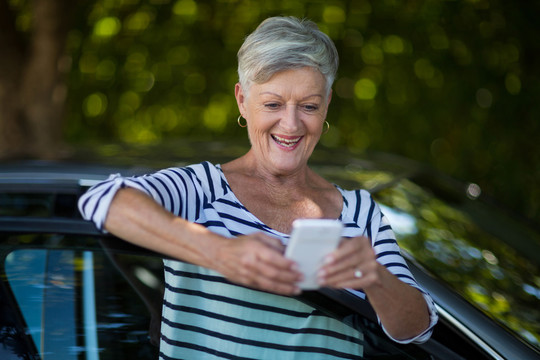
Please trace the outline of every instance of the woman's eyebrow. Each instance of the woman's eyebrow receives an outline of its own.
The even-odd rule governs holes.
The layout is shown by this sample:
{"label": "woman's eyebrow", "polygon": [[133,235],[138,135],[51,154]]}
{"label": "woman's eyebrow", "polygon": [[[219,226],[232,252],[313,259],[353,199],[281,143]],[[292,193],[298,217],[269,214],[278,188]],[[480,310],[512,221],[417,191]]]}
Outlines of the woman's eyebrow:
{"label": "woman's eyebrow", "polygon": [[[265,92],[260,92],[259,95],[272,95],[277,97],[282,98],[282,96],[276,93],[269,91],[263,91]],[[301,100],[305,100],[310,98],[313,97],[318,97],[322,98],[324,97],[320,94],[310,94],[312,95],[308,95],[301,99]]]}
{"label": "woman's eyebrow", "polygon": [[271,95],[281,98],[281,95],[278,94],[273,92],[267,91],[263,91],[265,92],[260,92],[259,95]]}

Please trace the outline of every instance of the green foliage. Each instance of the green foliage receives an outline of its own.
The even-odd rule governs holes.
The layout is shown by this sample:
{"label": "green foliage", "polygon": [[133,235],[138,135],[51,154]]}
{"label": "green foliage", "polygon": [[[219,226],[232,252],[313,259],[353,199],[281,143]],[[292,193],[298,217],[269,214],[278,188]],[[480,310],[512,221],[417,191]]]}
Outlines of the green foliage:
{"label": "green foliage", "polygon": [[[539,91],[538,68],[531,58],[539,46],[534,36],[538,28],[533,15],[539,7],[532,2],[513,3],[496,0],[431,0],[409,1],[382,0],[304,1],[275,0],[271,1],[229,0],[200,1],[188,0],[97,0],[84,5],[77,17],[78,27],[70,31],[67,47],[73,65],[69,78],[69,107],[65,124],[66,136],[70,141],[117,142],[148,144],[183,137],[212,138],[245,138],[245,132],[236,125],[237,109],[233,93],[236,77],[236,53],[246,35],[269,15],[293,15],[312,19],[334,39],[340,53],[341,62],[328,119],[332,130],[320,140],[329,147],[345,146],[356,151],[373,150],[393,152],[428,163],[449,174],[478,183],[483,189],[530,218],[538,218],[540,205],[538,185],[540,174],[540,152],[537,145],[539,109],[534,100]],[[11,1],[20,5],[23,0]]]}

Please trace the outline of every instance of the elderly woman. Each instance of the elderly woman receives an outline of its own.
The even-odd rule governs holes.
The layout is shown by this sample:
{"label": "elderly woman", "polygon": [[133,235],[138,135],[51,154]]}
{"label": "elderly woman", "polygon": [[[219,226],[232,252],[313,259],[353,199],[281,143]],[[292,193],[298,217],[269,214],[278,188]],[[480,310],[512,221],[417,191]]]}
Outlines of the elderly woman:
{"label": "elderly woman", "polygon": [[166,288],[163,301],[160,352],[161,358],[247,358],[268,359],[361,358],[363,334],[356,330],[317,311],[293,297],[301,292],[297,284],[302,277],[294,263],[283,254],[295,218],[323,218],[338,219],[345,224],[342,242],[328,257],[318,274],[319,284],[324,287],[357,289],[360,296],[367,296],[388,336],[397,342],[426,341],[437,319],[431,299],[416,283],[401,256],[391,228],[370,195],[365,190],[347,191],[328,182],[308,167],[308,161],[323,131],[339,57],[332,41],[311,22],[289,17],[276,17],[265,20],[245,41],[238,53],[239,82],[234,89],[241,116],[238,120],[240,126],[247,126],[251,147],[245,155],[228,163],[216,165],[206,162],[182,168],[171,168],[138,178],[124,178],[116,175],[92,188],[80,198],[79,207],[85,218],[94,221],[97,226],[126,240],[183,261],[164,260]]}

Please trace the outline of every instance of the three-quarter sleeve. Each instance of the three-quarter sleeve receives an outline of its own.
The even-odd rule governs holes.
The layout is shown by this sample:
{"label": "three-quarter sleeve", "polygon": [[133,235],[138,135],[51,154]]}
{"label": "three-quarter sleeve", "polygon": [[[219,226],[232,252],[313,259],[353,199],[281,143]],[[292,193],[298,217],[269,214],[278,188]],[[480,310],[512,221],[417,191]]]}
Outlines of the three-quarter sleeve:
{"label": "three-quarter sleeve", "polygon": [[[93,186],[84,194],[80,198],[78,203],[79,209],[84,219],[92,221],[100,231],[106,232],[104,226],[111,203],[119,190],[126,187],[137,189],[148,195],[167,210],[176,215],[192,221],[197,220],[200,204],[204,196],[198,179],[192,167],[170,168],[146,175],[134,177],[124,177],[118,174],[111,175],[108,179]],[[192,206],[185,205],[192,204]]]}
{"label": "three-quarter sleeve", "polygon": [[132,179],[123,177],[119,174],[113,174],[108,179],[93,186],[85,193],[81,196],[78,203],[79,209],[84,219],[92,221],[100,231],[105,232],[104,225],[108,212],[111,203],[118,190],[124,187],[133,187],[149,195],[150,195],[148,190]]}

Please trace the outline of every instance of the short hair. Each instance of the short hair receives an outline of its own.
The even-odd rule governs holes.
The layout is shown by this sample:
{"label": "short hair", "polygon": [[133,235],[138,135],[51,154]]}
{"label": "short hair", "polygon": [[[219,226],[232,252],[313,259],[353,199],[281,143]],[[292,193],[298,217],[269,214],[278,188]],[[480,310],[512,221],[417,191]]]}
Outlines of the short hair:
{"label": "short hair", "polygon": [[272,76],[281,71],[306,67],[316,68],[322,74],[326,81],[326,94],[328,94],[335,79],[339,62],[338,53],[332,40],[318,28],[316,24],[309,20],[296,18],[297,17],[272,17],[265,20],[247,37],[238,52],[238,68],[239,82],[246,93],[253,83],[261,84],[269,80]]}

